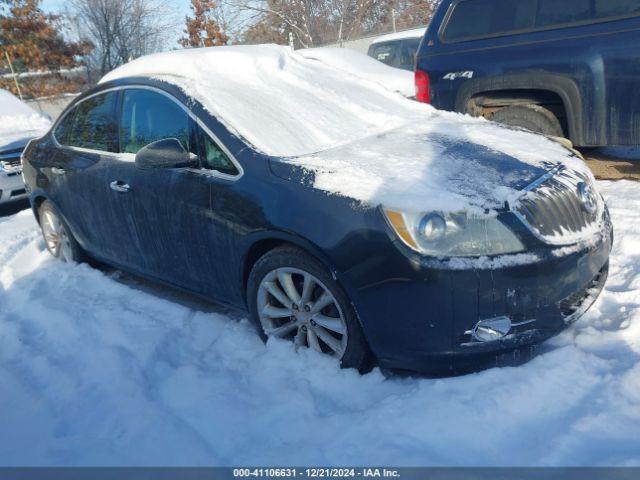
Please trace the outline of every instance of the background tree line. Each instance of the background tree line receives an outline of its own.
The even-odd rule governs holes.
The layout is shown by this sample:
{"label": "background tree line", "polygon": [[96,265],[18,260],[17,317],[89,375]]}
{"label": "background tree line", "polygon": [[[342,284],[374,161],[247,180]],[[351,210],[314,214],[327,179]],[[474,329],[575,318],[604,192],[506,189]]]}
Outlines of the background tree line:
{"label": "background tree line", "polygon": [[[93,83],[110,70],[142,55],[171,48],[263,43],[293,44],[295,48],[305,48],[345,41],[363,36],[420,26],[428,24],[438,0],[191,0],[191,13],[184,19],[176,17],[171,0],[69,0],[65,10],[54,15],[46,13],[41,8],[41,0],[0,0],[0,87],[18,93],[16,83],[10,72],[23,73],[19,78],[23,96],[34,97],[51,95],[64,91],[79,91],[80,77],[69,75],[69,71],[82,67],[86,73],[82,81]],[[176,43],[175,34],[181,23],[184,27],[183,36]]]}

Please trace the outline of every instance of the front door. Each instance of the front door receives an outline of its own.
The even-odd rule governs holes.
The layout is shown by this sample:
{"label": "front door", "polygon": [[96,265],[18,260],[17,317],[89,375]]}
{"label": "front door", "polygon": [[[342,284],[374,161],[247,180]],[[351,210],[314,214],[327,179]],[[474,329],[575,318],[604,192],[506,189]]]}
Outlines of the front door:
{"label": "front door", "polygon": [[144,88],[130,88],[123,91],[120,124],[121,151],[132,156],[143,147],[158,140],[173,138],[178,139],[186,150],[198,156],[201,168],[136,168],[128,195],[133,203],[131,214],[142,254],[138,262],[139,270],[164,281],[200,293],[210,295],[212,291],[221,292],[217,286],[223,283],[228,271],[229,253],[219,247],[224,243],[226,225],[215,221],[212,214],[212,191],[221,183],[230,183],[213,173],[218,172],[229,177],[238,172],[235,166],[207,135],[209,142],[204,142],[202,129],[178,101],[158,91]]}

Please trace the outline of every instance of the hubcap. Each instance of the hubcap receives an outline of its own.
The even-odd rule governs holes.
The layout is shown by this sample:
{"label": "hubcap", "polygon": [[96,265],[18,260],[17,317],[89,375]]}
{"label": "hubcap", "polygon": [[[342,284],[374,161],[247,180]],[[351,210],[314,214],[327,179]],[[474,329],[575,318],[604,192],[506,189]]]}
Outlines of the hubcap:
{"label": "hubcap", "polygon": [[327,287],[314,276],[307,272],[293,268],[281,268],[272,271],[264,277],[259,287],[257,302],[258,311],[263,330],[267,336],[292,339],[296,347],[308,347],[322,353],[326,353],[341,359],[346,349],[348,336],[346,321],[336,299]]}
{"label": "hubcap", "polygon": [[42,229],[47,248],[53,256],[61,259],[68,263],[72,261],[71,245],[69,237],[65,228],[58,216],[48,210],[43,214],[42,225]]}

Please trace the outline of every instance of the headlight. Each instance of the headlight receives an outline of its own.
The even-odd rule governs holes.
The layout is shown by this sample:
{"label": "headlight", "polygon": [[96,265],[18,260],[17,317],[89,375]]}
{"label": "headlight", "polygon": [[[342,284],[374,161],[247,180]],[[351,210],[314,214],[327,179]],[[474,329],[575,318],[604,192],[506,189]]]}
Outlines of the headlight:
{"label": "headlight", "polygon": [[437,212],[433,212],[425,214],[407,213],[392,210],[382,209],[389,223],[397,235],[407,246],[420,253],[426,255],[440,257],[489,256],[523,252],[525,247],[516,235],[496,217],[471,215],[466,213],[445,214]]}

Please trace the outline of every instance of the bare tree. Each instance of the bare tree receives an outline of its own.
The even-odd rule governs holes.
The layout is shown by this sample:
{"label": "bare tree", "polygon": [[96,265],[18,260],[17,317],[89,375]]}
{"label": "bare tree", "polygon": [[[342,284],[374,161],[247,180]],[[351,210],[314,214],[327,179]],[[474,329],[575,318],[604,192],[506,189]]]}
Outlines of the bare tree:
{"label": "bare tree", "polygon": [[388,7],[391,11],[390,14],[394,19],[394,24],[397,29],[403,29],[427,25],[430,21],[440,1],[441,0],[395,0],[390,3]]}
{"label": "bare tree", "polygon": [[167,42],[169,34],[177,25],[176,18],[170,14],[166,0],[69,0],[70,14],[77,28],[79,38],[94,45],[94,50],[87,60],[89,71],[101,76],[122,64],[140,56],[160,50]]}
{"label": "bare tree", "polygon": [[[253,22],[247,33],[287,38],[290,32],[293,35],[296,45],[306,48],[316,46],[327,42],[348,40],[360,34],[367,33],[367,29],[378,22],[386,12],[387,0],[224,0],[226,6],[243,13],[244,21]],[[254,38],[250,35],[245,35],[245,41],[260,41],[260,38]]]}

